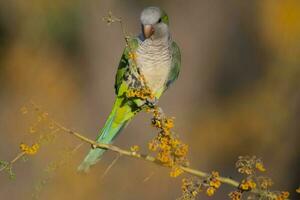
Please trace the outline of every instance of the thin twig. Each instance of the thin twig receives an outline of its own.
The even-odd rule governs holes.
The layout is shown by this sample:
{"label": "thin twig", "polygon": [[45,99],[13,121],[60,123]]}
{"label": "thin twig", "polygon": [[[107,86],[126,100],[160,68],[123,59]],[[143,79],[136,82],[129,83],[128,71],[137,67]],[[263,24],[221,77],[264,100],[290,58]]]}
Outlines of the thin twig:
{"label": "thin twig", "polygon": [[118,154],[114,160],[112,162],[106,169],[102,175],[101,178],[102,180],[110,170],[116,163],[121,156],[121,154]]}
{"label": "thin twig", "polygon": [[24,156],[25,156],[26,153],[25,152],[22,152],[18,153],[16,157],[9,162],[7,162],[9,163],[3,166],[2,167],[1,169],[0,167],[0,172],[6,169],[11,166],[20,159]]}
{"label": "thin twig", "polygon": [[153,172],[151,172],[151,174],[144,178],[142,182],[144,183],[148,181],[152,178],[155,173]]}

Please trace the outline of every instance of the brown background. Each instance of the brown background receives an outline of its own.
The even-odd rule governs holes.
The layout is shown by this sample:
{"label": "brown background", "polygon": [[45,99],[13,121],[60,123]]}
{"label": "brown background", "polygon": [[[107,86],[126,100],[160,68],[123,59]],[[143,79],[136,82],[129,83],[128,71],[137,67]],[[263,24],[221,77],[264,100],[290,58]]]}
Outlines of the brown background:
{"label": "brown background", "polygon": [[[175,129],[190,147],[189,157],[192,166],[207,171],[218,170],[221,174],[241,179],[233,166],[239,155],[256,155],[262,158],[267,169],[266,175],[271,176],[275,184],[273,189],[286,190],[292,192],[292,199],[297,199],[295,192],[300,183],[299,125],[300,115],[300,6],[299,0],[256,0],[250,1],[224,0],[176,0],[170,1],[112,0],[85,1],[37,0],[28,1],[12,0],[0,1],[0,159],[10,160],[17,154],[19,142],[32,143],[39,133],[29,134],[28,129],[34,118],[30,115],[21,115],[18,109],[31,100],[42,106],[53,117],[66,126],[78,131],[91,138],[95,137],[109,113],[114,99],[114,77],[124,42],[118,24],[108,27],[101,19],[109,10],[123,18],[129,31],[135,34],[139,32],[139,13],[146,5],[157,5],[163,7],[169,15],[173,37],[181,47],[182,55],[182,67],[179,79],[161,99],[160,104],[169,115],[176,117]],[[114,153],[108,152],[88,176],[77,175],[76,167],[90,146],[85,145],[67,166],[57,170],[51,180],[42,188],[40,199],[61,200],[106,199],[110,200],[129,199],[174,199],[180,196],[181,178],[173,179],[168,176],[168,170],[145,162],[122,157],[102,179],[102,174],[115,157]],[[79,141],[60,134],[53,143],[42,146],[38,154],[25,163],[19,162],[15,164],[16,181],[10,181],[5,173],[0,173],[0,199],[30,199],[34,188],[44,175],[43,171],[49,163],[59,159],[64,147],[75,146]],[[147,150],[147,142],[154,136],[155,130],[149,126],[149,114],[139,114],[114,143],[121,147],[128,148],[134,144],[140,145],[143,152]],[[226,195],[232,188],[223,186],[212,199],[227,199]],[[149,181],[142,181],[150,176]]]}

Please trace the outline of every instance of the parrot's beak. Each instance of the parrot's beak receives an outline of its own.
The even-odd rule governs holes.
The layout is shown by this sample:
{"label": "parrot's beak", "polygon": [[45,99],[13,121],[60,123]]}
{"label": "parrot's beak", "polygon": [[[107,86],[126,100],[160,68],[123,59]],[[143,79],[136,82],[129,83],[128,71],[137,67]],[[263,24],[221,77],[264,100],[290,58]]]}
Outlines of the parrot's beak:
{"label": "parrot's beak", "polygon": [[142,25],[143,29],[142,27],[143,31],[143,33],[145,38],[149,38],[153,35],[154,31],[153,26],[151,25]]}

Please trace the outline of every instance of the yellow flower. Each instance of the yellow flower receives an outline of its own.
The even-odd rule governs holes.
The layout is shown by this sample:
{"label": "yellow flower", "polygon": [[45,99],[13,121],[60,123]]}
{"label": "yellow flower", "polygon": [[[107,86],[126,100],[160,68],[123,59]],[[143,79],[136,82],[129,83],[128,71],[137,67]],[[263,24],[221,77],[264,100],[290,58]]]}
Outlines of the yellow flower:
{"label": "yellow flower", "polygon": [[248,182],[250,188],[252,189],[256,188],[256,184],[253,180],[249,180],[249,184]]}
{"label": "yellow flower", "polygon": [[128,55],[129,59],[136,60],[137,56],[135,53],[131,52],[129,52]]}
{"label": "yellow flower", "polygon": [[162,150],[168,151],[171,150],[171,146],[170,146],[166,143],[161,143],[159,146],[161,149]]}
{"label": "yellow flower", "polygon": [[214,180],[209,182],[209,185],[212,187],[216,188],[216,189],[220,187],[221,186],[221,182],[219,180],[215,179]]}
{"label": "yellow flower", "polygon": [[216,189],[212,187],[208,187],[206,191],[206,194],[209,196],[215,195],[214,194],[216,190]]}
{"label": "yellow flower", "polygon": [[283,191],[282,193],[281,191],[281,195],[280,193],[277,197],[276,195],[276,200],[284,200],[288,199],[289,195],[290,195],[289,192],[287,192]]}
{"label": "yellow flower", "polygon": [[173,167],[171,171],[170,172],[170,176],[172,177],[176,177],[183,173],[183,170],[181,168],[177,167]]}
{"label": "yellow flower", "polygon": [[161,144],[166,144],[167,146],[169,142],[169,138],[165,137],[162,137],[160,140]]}
{"label": "yellow flower", "polygon": [[213,188],[218,189],[221,185],[221,183],[219,179],[218,180],[219,176],[219,173],[217,171],[213,171],[210,178],[209,183],[210,187],[215,187]]}
{"label": "yellow flower", "polygon": [[180,143],[181,142],[177,139],[171,139],[170,141],[171,145],[173,148],[177,147]]}
{"label": "yellow flower", "polygon": [[264,167],[262,162],[257,162],[255,166],[256,168],[257,169],[262,172],[265,172],[266,171],[265,167]]}
{"label": "yellow flower", "polygon": [[242,184],[241,183],[240,188],[245,191],[248,190],[249,190],[249,186],[246,184]]}
{"label": "yellow flower", "polygon": [[165,120],[165,124],[164,125],[166,129],[170,129],[174,127],[174,120],[170,118],[169,118]]}
{"label": "yellow flower", "polygon": [[153,109],[153,112],[154,118],[158,118],[160,115],[159,109],[156,107]]}
{"label": "yellow flower", "polygon": [[156,151],[158,147],[158,145],[154,142],[156,141],[150,141],[148,145],[149,150],[154,151]]}
{"label": "yellow flower", "polygon": [[183,157],[187,154],[188,150],[188,145],[184,144],[183,143],[180,147],[176,148],[175,153],[176,156]]}
{"label": "yellow flower", "polygon": [[249,179],[250,180],[243,180],[239,187],[240,189],[244,191],[248,191],[252,189],[256,188],[256,184],[253,180]]}
{"label": "yellow flower", "polygon": [[19,145],[19,146],[22,151],[24,151],[29,148],[28,147],[26,144],[22,143]]}
{"label": "yellow flower", "polygon": [[139,151],[140,147],[137,145],[133,145],[135,146],[131,146],[130,149],[132,152],[136,152]]}
{"label": "yellow flower", "polygon": [[165,127],[162,127],[162,131],[164,135],[169,136],[171,134],[170,130]]}
{"label": "yellow flower", "polygon": [[170,160],[169,155],[165,152],[161,152],[159,153],[158,154],[157,159],[161,161],[163,163],[168,163]]}
{"label": "yellow flower", "polygon": [[195,190],[193,191],[192,192],[192,196],[195,196],[193,197],[197,196],[198,192]]}
{"label": "yellow flower", "polygon": [[245,167],[241,168],[239,168],[238,171],[239,172],[243,174],[245,174],[249,175],[253,174],[253,169]]}
{"label": "yellow flower", "polygon": [[154,127],[161,128],[161,124],[160,120],[159,120],[155,118],[152,119],[152,124]]}
{"label": "yellow flower", "polygon": [[259,184],[262,189],[266,189],[273,185],[273,183],[271,179],[269,178],[261,177],[263,178],[259,178],[258,181]]}
{"label": "yellow flower", "polygon": [[212,175],[214,178],[218,178],[219,176],[219,172],[215,171],[212,171]]}
{"label": "yellow flower", "polygon": [[235,192],[231,192],[230,191],[229,196],[232,200],[240,200],[242,196],[242,193],[239,191],[233,191]]}
{"label": "yellow flower", "polygon": [[39,148],[40,147],[38,143],[33,144],[31,147],[29,145],[22,143],[21,143],[19,147],[20,147],[21,151],[25,153],[26,154],[31,155],[36,154]]}
{"label": "yellow flower", "polygon": [[181,189],[184,191],[188,190],[189,186],[193,184],[192,183],[191,180],[184,178],[182,180],[182,185]]}
{"label": "yellow flower", "polygon": [[298,193],[300,193],[300,185],[298,189],[296,189],[297,194]]}

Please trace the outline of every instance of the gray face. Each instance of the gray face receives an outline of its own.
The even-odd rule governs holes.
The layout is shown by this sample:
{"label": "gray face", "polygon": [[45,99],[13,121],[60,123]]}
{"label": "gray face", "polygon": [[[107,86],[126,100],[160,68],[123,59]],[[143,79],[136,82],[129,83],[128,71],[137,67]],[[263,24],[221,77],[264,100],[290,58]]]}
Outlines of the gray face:
{"label": "gray face", "polygon": [[142,31],[146,39],[149,38],[153,39],[166,38],[169,36],[169,30],[168,25],[161,21],[162,12],[160,8],[156,7],[146,7],[142,12],[140,18],[142,25]]}

